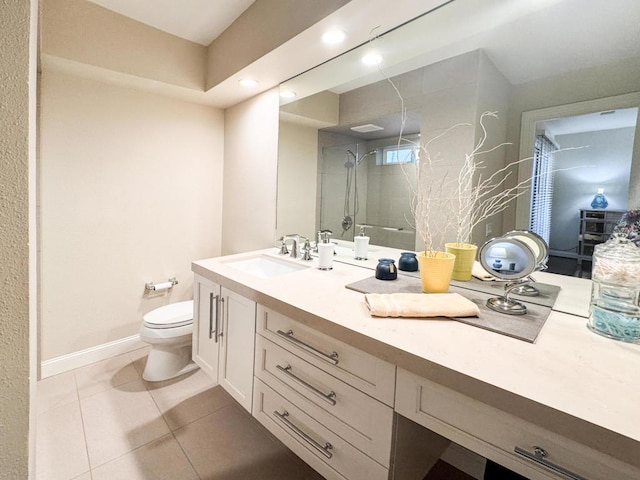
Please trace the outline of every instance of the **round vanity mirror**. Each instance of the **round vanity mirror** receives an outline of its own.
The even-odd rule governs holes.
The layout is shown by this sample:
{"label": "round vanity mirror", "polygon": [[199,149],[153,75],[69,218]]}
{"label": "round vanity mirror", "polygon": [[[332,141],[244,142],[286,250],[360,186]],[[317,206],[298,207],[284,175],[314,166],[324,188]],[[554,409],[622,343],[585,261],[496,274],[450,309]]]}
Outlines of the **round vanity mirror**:
{"label": "round vanity mirror", "polygon": [[534,253],[527,243],[515,238],[500,237],[486,242],[481,248],[478,254],[479,260],[481,264],[489,273],[498,278],[504,280],[518,280],[531,274],[536,268],[536,258]]}
{"label": "round vanity mirror", "polygon": [[[535,270],[538,271],[547,269],[548,253],[548,246],[545,240],[536,233],[524,230],[515,230],[505,233],[504,237],[516,239],[526,244],[530,247],[534,254],[536,263]],[[512,293],[525,296],[538,296],[540,293],[538,289],[532,285],[528,284],[524,284],[513,289]]]}
{"label": "round vanity mirror", "polygon": [[536,255],[530,245],[516,238],[500,237],[487,242],[479,249],[478,258],[483,268],[499,279],[509,281],[505,285],[505,294],[500,297],[491,298],[487,300],[487,306],[495,311],[515,315],[521,315],[526,313],[527,309],[525,305],[510,298],[511,292],[517,288],[521,288],[532,280],[528,277],[537,267]]}
{"label": "round vanity mirror", "polygon": [[548,259],[548,246],[545,240],[539,235],[533,232],[525,230],[514,230],[504,234],[504,237],[509,238],[513,238],[527,244],[534,254],[536,265],[536,270],[543,270],[547,268],[546,263]]}

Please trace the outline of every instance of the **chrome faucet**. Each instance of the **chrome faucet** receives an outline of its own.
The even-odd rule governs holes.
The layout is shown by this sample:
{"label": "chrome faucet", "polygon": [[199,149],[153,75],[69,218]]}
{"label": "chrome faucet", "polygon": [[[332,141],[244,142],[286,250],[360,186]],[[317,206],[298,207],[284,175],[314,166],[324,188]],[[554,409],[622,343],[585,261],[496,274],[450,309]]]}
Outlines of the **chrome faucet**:
{"label": "chrome faucet", "polygon": [[[291,234],[283,237],[282,242],[282,246],[280,252],[281,254],[285,254],[289,253],[291,258],[297,258],[298,254],[298,244],[301,237],[297,234]],[[287,248],[287,240],[292,240],[292,244],[290,252]]]}

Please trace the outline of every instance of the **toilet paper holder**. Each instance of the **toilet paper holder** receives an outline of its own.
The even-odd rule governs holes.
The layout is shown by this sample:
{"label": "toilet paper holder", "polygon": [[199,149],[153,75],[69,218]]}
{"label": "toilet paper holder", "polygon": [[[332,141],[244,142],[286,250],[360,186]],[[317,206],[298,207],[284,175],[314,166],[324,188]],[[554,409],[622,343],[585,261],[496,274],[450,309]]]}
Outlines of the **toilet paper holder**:
{"label": "toilet paper holder", "polygon": [[175,277],[172,277],[168,279],[168,281],[163,283],[155,284],[153,282],[149,282],[145,283],[145,289],[152,291],[159,291],[169,289],[178,284],[179,283]]}

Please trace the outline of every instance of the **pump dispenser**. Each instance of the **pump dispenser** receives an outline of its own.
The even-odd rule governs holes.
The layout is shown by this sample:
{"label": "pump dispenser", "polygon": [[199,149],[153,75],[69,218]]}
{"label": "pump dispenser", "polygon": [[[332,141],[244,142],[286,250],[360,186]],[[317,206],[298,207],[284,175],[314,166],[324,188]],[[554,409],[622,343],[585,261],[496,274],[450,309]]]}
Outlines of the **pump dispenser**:
{"label": "pump dispenser", "polygon": [[333,261],[334,249],[334,244],[330,242],[329,237],[330,239],[331,232],[327,230],[322,231],[318,232],[318,237],[319,243],[317,244],[318,250],[318,268],[321,270],[331,270]]}
{"label": "pump dispenser", "polygon": [[353,239],[355,244],[354,249],[354,258],[357,260],[367,260],[368,251],[369,237],[365,235],[365,226],[361,225],[360,228],[360,234]]}

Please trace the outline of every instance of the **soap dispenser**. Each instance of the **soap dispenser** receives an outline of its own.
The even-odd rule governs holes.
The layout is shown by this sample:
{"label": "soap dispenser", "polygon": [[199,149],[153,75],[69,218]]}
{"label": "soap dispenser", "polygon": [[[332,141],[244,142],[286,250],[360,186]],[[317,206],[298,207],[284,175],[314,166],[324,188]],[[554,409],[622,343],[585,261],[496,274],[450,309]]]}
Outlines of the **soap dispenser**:
{"label": "soap dispenser", "polygon": [[355,244],[354,249],[354,256],[356,260],[367,260],[368,253],[368,249],[369,241],[370,237],[365,236],[365,226],[360,226],[360,234],[353,239]]}
{"label": "soap dispenser", "polygon": [[333,261],[334,249],[334,244],[330,242],[329,238],[332,232],[329,231],[320,231],[319,234],[318,253],[318,261],[319,259],[318,268],[321,270],[331,270]]}

